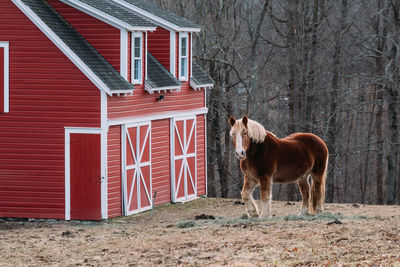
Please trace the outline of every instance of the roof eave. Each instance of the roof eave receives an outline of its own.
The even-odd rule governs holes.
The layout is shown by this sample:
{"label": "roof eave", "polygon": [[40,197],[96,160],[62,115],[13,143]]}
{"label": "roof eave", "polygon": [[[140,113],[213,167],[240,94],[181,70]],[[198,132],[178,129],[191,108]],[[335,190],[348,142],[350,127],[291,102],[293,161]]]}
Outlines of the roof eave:
{"label": "roof eave", "polygon": [[126,2],[122,0],[111,0],[125,7],[142,15],[148,19],[157,23],[167,28],[180,32],[199,32],[203,29],[200,27],[182,27],[170,22],[151,13],[136,6]]}
{"label": "roof eave", "polygon": [[169,91],[170,92],[178,92],[181,90],[181,86],[177,85],[172,86],[154,87],[146,80],[145,83],[145,89],[148,93],[153,94],[156,92],[159,93],[163,92],[165,93]]}
{"label": "roof eave", "polygon": [[79,10],[96,18],[110,25],[119,29],[126,29],[130,31],[155,31],[157,27],[155,25],[154,27],[148,26],[136,26],[122,21],[104,12],[92,7],[91,6],[81,2],[78,0],[60,0],[60,1],[73,7],[78,10]]}

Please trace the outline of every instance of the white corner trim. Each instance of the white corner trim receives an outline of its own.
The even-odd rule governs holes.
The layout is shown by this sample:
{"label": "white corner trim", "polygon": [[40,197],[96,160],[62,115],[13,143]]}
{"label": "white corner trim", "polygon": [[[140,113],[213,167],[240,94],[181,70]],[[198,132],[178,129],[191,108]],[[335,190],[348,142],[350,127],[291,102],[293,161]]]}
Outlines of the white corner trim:
{"label": "white corner trim", "polygon": [[0,62],[0,64],[4,64],[4,112],[7,113],[9,112],[9,42],[0,42],[0,47],[3,47],[4,49],[4,62]]}
{"label": "white corner trim", "polygon": [[128,80],[128,31],[124,29],[121,29],[120,34],[120,72],[121,76],[127,80]]}
{"label": "white corner trim", "polygon": [[136,30],[140,30],[147,31],[145,30],[153,31],[157,28],[156,27],[146,26],[138,26],[132,25],[121,20],[104,12],[93,7],[78,0],[61,0],[62,2],[75,8],[108,24],[114,27],[121,29],[126,29],[132,31]]}
{"label": "white corner trim", "polygon": [[145,49],[144,53],[145,59],[145,75],[144,79],[141,80],[146,80],[148,76],[148,34],[149,33],[145,32]]}
{"label": "white corner trim", "polygon": [[175,77],[177,77],[176,72],[176,32],[174,31],[170,31],[170,73]]}
{"label": "white corner trim", "polygon": [[174,30],[177,31],[197,32],[201,32],[201,28],[181,27],[172,23],[153,14],[138,7],[123,0],[113,0],[114,2],[119,4],[146,17],[147,18],[161,25]]}
{"label": "white corner trim", "polygon": [[79,57],[58,37],[38,16],[27,6],[20,0],[12,0],[15,5],[45,34],[73,63],[77,66],[96,87],[100,90],[104,91],[110,95],[112,94],[110,89]]}

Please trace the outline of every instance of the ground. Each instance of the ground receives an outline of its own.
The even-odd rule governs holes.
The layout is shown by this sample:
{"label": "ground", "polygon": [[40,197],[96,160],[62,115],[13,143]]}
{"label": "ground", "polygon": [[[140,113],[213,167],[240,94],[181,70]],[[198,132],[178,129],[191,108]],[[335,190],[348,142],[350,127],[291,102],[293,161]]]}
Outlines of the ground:
{"label": "ground", "polygon": [[[118,266],[141,265],[178,265],[201,266],[207,265],[252,266],[392,266],[400,266],[400,206],[372,206],[357,204],[327,204],[327,212],[320,216],[296,216],[301,203],[281,202],[272,202],[273,218],[263,220],[244,218],[244,207],[240,201],[229,199],[209,199],[205,198],[182,204],[172,204],[156,207],[152,219],[150,212],[101,222],[70,222],[51,220],[14,221],[9,219],[0,219],[0,266],[51,266],[55,265],[70,266],[83,266],[114,265]],[[197,221],[194,217],[204,214]]]}

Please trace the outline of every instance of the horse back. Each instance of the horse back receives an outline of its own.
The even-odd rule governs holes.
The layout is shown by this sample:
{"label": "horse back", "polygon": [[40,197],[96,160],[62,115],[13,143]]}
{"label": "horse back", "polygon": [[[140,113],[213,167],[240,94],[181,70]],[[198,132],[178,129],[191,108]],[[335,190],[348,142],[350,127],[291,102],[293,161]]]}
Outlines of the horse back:
{"label": "horse back", "polygon": [[[329,155],[327,146],[323,140],[319,137],[311,133],[296,133],[286,137],[280,140],[287,146],[292,147],[293,151],[301,151],[300,155],[301,154],[308,154],[308,159],[312,161],[312,172],[319,174],[325,173],[326,166],[328,159],[328,155]],[[296,154],[296,152],[293,153]]]}

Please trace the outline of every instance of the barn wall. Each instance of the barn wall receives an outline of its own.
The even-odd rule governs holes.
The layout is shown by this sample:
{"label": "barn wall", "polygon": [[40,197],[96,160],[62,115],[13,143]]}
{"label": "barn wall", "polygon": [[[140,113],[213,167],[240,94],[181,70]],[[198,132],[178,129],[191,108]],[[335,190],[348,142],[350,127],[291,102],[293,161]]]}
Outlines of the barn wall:
{"label": "barn wall", "polygon": [[67,21],[101,54],[117,71],[120,71],[120,30],[72,7],[57,0],[47,0],[57,11]]}
{"label": "barn wall", "polygon": [[0,217],[64,218],[64,127],[100,127],[100,92],[34,24],[16,7],[9,1],[0,1],[0,41],[10,41],[10,113],[0,113]]}
{"label": "barn wall", "polygon": [[205,195],[206,193],[206,155],[205,132],[205,116],[203,115],[197,115],[196,118],[197,123],[196,128],[196,142],[197,164],[197,187],[198,193],[197,191],[198,196]]}
{"label": "barn wall", "polygon": [[152,138],[151,143],[152,153],[151,157],[152,161],[152,179],[153,185],[152,190],[153,197],[155,191],[157,191],[156,204],[160,204],[169,203],[171,200],[171,178],[170,155],[170,119],[166,119],[162,120],[152,121]]}
{"label": "barn wall", "polygon": [[110,126],[108,133],[108,145],[107,166],[108,170],[107,174],[108,188],[108,217],[117,217],[122,215],[122,198],[121,175],[121,168],[122,170],[121,161],[121,126]]}
{"label": "barn wall", "polygon": [[166,69],[170,70],[170,31],[167,30],[161,27],[157,27],[156,31],[148,33],[148,50]]}

